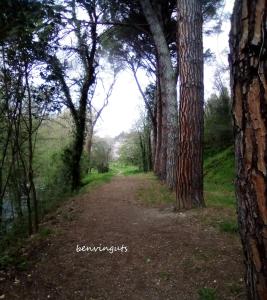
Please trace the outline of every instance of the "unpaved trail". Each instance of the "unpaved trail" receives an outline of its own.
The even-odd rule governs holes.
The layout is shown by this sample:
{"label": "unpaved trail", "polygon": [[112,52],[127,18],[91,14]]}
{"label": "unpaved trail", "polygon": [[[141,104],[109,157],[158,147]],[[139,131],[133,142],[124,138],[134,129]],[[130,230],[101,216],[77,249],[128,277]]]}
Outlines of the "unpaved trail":
{"label": "unpaved trail", "polygon": [[[216,289],[218,299],[245,299],[241,279],[243,272],[241,249],[238,238],[232,235],[220,233],[213,228],[202,224],[197,216],[206,212],[196,210],[180,214],[176,214],[167,208],[148,207],[137,200],[137,191],[141,188],[151,185],[149,179],[139,176],[116,176],[112,181],[101,186],[88,193],[71,199],[57,211],[56,216],[50,216],[43,225],[52,229],[54,233],[45,239],[33,244],[27,251],[31,263],[29,269],[25,271],[10,272],[0,284],[0,295],[5,295],[5,299],[41,300],[48,299],[63,300],[67,299],[100,300],[105,299],[118,300],[126,299],[140,300],[144,299],[155,300],[175,299],[180,300],[190,300],[199,299],[199,290],[205,287]],[[128,248],[127,252],[76,252],[77,245],[109,247],[123,245]]]}

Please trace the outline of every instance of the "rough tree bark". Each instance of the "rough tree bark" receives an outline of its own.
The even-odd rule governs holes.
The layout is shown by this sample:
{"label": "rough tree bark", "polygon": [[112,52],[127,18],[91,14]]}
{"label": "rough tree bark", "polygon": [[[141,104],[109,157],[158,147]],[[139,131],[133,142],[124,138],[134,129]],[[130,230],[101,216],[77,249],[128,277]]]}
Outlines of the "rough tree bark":
{"label": "rough tree bark", "polygon": [[27,147],[28,155],[28,159],[27,163],[28,167],[27,173],[28,187],[29,194],[33,204],[34,216],[34,233],[38,232],[39,226],[39,220],[38,201],[37,196],[34,179],[33,163],[34,155],[33,127],[33,119],[32,108],[33,104],[32,101],[32,97],[29,82],[27,67],[26,66],[25,75],[25,79],[28,101],[28,117],[27,115],[28,121],[27,129],[28,141],[28,149]]}
{"label": "rough tree bark", "polygon": [[94,134],[93,119],[92,121],[93,117],[91,111],[88,112],[89,115],[87,127],[86,144],[85,148],[86,148],[87,155],[88,159],[89,162],[88,163],[90,167],[91,156],[91,152],[93,141],[93,132]]}
{"label": "rough tree bark", "polygon": [[[170,52],[167,43],[161,24],[153,8],[150,0],[140,0],[140,3],[145,16],[150,28],[156,48],[160,67],[160,75],[161,93],[163,121],[162,123],[163,129],[162,135],[161,156],[162,156],[161,161],[163,164],[166,159],[166,167],[164,170],[164,166],[161,166],[161,175],[162,179],[166,179],[166,183],[170,188],[174,188],[176,185],[176,159],[178,120],[176,88],[176,82],[175,73],[172,65]],[[166,126],[166,133],[164,129]]]}
{"label": "rough tree bark", "polygon": [[199,207],[204,206],[203,193],[203,113],[204,98],[203,75],[203,53],[202,30],[202,6],[200,0],[178,0],[178,37],[180,88],[179,118],[178,151],[177,176],[177,209],[189,209],[195,206]]}
{"label": "rough tree bark", "polygon": [[160,159],[162,140],[162,109],[161,96],[159,79],[157,77],[156,94],[156,98],[157,112],[156,116],[157,120],[157,134],[155,151],[154,168],[154,172],[160,177],[161,172],[160,169]]}
{"label": "rough tree bark", "polygon": [[236,190],[239,228],[245,257],[248,299],[259,300],[267,299],[267,203],[266,199],[267,177],[266,163],[267,153],[266,140],[267,124],[267,53],[266,24],[267,2],[263,0],[254,0],[248,1],[236,0],[232,19],[232,27],[230,35],[230,46],[231,50],[229,58],[231,69],[231,86],[233,101],[233,113],[235,140],[236,169],[237,173]]}
{"label": "rough tree bark", "polygon": [[[2,224],[3,210],[3,199],[4,198],[0,197],[0,233],[2,229]],[[1,187],[1,173],[0,175],[0,189]]]}

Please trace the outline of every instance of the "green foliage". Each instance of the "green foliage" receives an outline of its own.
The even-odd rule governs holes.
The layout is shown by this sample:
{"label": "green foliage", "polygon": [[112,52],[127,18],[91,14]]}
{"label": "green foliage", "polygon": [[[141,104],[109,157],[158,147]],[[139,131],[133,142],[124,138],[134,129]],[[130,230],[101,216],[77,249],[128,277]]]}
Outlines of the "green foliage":
{"label": "green foliage", "polygon": [[199,296],[199,300],[215,300],[217,299],[216,294],[216,290],[212,288],[208,288],[204,287],[205,288],[201,288],[198,292]]}
{"label": "green foliage", "polygon": [[92,168],[97,169],[99,173],[104,173],[109,171],[109,164],[111,157],[111,146],[110,142],[106,139],[97,137],[94,137],[94,139],[91,152],[90,163],[90,168]]}
{"label": "green foliage", "polygon": [[71,129],[69,124],[70,122],[69,115],[63,114],[56,118],[52,118],[44,122],[41,126],[38,132],[36,145],[35,156],[35,168],[37,171],[38,177],[44,186],[55,186],[59,185],[61,186],[67,184],[67,174],[66,168],[64,165],[64,158],[66,150],[71,141]]}
{"label": "green foliage", "polygon": [[10,254],[12,253],[8,253],[6,254],[0,255],[0,269],[5,269],[9,267],[7,266],[13,265],[11,266],[15,266],[20,270],[25,270],[27,266],[27,262],[24,258],[20,257],[18,257],[16,253]]}
{"label": "green foliage", "polygon": [[66,197],[71,194],[70,187],[70,176],[69,163],[70,159],[69,152],[69,147],[72,137],[70,124],[71,124],[70,118],[68,114],[64,114],[50,119],[44,122],[41,126],[38,133],[36,143],[34,167],[36,171],[36,179],[39,202],[39,210],[41,217],[51,211],[55,210]]}
{"label": "green foliage", "polygon": [[141,164],[141,157],[138,140],[138,135],[136,132],[132,132],[128,134],[125,137],[119,150],[119,162],[124,165],[131,165],[140,166]]}
{"label": "green foliage", "polygon": [[82,185],[86,187],[87,188],[94,188],[104,183],[110,182],[111,179],[116,175],[130,176],[132,175],[141,174],[141,172],[139,168],[135,166],[125,165],[118,162],[114,162],[110,164],[110,167],[109,172],[103,173],[99,173],[95,170],[85,176],[82,180]]}
{"label": "green foliage", "polygon": [[[19,270],[23,271],[23,270],[27,269],[28,265],[27,258],[21,255],[21,248],[27,246],[26,238],[28,238],[28,229],[25,222],[17,222],[13,225],[12,230],[8,231],[6,235],[1,239],[0,250],[0,269],[5,269],[11,266],[15,266]],[[33,239],[44,239],[48,236],[54,232],[49,228],[41,227],[39,233]]]}
{"label": "green foliage", "polygon": [[23,241],[27,238],[28,234],[28,231],[27,224],[26,220],[22,220],[18,221],[19,220],[15,221],[11,229],[8,231],[2,236],[0,236],[1,240],[0,247],[0,269],[4,269],[11,265],[18,267],[19,266],[25,262],[25,258],[19,255],[18,254],[19,249],[23,246]]}
{"label": "green foliage", "polygon": [[0,24],[1,28],[0,33],[0,39],[3,40],[18,38],[21,34],[25,36],[26,33],[30,33],[34,31],[37,22],[41,20],[42,16],[42,8],[41,1],[31,1],[13,0],[11,1],[1,1],[0,4],[1,15]]}
{"label": "green foliage", "polygon": [[205,156],[216,153],[221,150],[226,148],[233,144],[233,138],[231,116],[231,103],[229,95],[227,89],[223,87],[221,90],[219,95],[213,94],[208,100],[205,107],[204,130],[204,136]]}
{"label": "green foliage", "polygon": [[136,129],[132,130],[129,134],[126,134],[122,143],[119,149],[119,157],[118,161],[124,165],[137,166],[141,171],[147,172],[152,170],[152,154],[150,134],[151,134],[151,129],[150,122],[148,117],[142,117],[136,125]]}

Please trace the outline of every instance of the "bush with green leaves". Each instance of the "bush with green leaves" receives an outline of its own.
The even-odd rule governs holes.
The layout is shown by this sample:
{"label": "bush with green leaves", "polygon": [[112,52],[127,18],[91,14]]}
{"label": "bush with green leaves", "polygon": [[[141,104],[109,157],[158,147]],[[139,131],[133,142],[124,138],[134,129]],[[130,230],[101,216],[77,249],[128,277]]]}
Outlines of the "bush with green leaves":
{"label": "bush with green leaves", "polygon": [[95,169],[100,173],[105,173],[109,171],[109,165],[111,158],[111,152],[112,148],[111,143],[109,140],[102,138],[98,137],[94,137],[92,148],[90,156],[90,168],[94,168]]}
{"label": "bush with green leaves", "polygon": [[121,144],[119,148],[119,162],[126,165],[131,165],[140,166],[141,162],[141,156],[139,147],[138,136],[137,132],[132,132],[128,134],[127,134]]}
{"label": "bush with green leaves", "polygon": [[219,95],[215,94],[211,95],[207,102],[205,106],[204,131],[204,141],[206,153],[210,152],[214,153],[224,149],[232,145],[233,143],[232,123],[231,118],[231,100],[227,88],[223,87],[220,92]]}

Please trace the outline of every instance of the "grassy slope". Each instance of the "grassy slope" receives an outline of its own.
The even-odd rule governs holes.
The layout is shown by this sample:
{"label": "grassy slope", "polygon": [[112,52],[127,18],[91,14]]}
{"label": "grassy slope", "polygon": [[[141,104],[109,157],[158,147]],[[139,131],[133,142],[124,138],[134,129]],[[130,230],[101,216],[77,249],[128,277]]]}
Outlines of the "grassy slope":
{"label": "grassy slope", "polygon": [[235,205],[234,184],[233,186],[235,174],[234,167],[234,157],[233,148],[231,147],[213,156],[206,159],[204,163],[204,183],[205,199],[208,206],[227,206],[234,207]]}
{"label": "grassy slope", "polygon": [[[237,233],[237,227],[235,203],[234,184],[234,157],[233,148],[231,147],[205,159],[204,166],[204,195],[206,204],[208,208],[207,212],[203,216],[202,220],[204,223],[212,226],[223,232],[233,233]],[[175,193],[171,193],[153,174],[150,173],[146,175],[140,175],[150,179],[151,185],[140,189],[138,195],[139,199],[144,202],[151,205],[155,204],[170,203],[175,203]]]}
{"label": "grassy slope", "polygon": [[221,212],[218,214],[212,215],[205,221],[208,223],[216,227],[222,232],[235,233],[238,231],[237,223],[236,210],[236,202],[234,188],[235,169],[234,166],[234,155],[233,146],[223,151],[218,153],[215,155],[206,159],[204,165],[204,190],[205,200],[208,207],[213,207]]}
{"label": "grassy slope", "polygon": [[[235,208],[234,180],[234,155],[232,147],[216,154],[205,159],[204,166],[204,193],[206,205],[209,207],[223,207],[233,209]],[[146,202],[156,203],[169,202],[167,203],[175,202],[175,195],[168,190],[164,184],[159,184],[158,180],[155,176],[150,173],[147,175],[142,175],[151,178],[151,186],[145,188],[140,192],[142,197],[146,199]]]}

